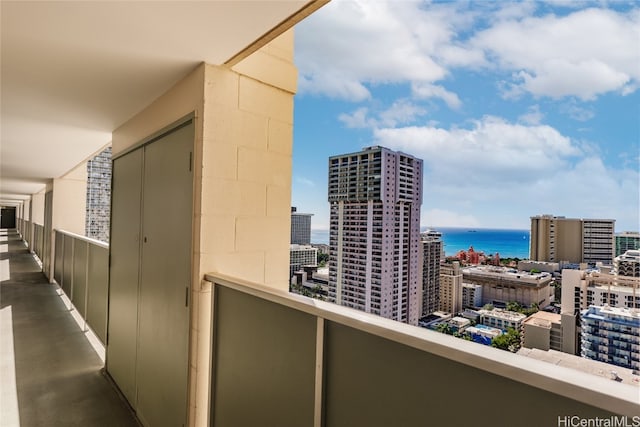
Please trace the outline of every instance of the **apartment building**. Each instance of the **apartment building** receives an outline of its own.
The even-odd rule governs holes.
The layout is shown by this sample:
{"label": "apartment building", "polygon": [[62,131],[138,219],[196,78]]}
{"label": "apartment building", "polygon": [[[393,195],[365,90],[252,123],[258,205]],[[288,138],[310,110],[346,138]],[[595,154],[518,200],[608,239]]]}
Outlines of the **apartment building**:
{"label": "apartment building", "polygon": [[600,361],[630,369],[640,370],[640,310],[606,306],[602,307],[591,307],[581,312],[581,356],[587,358]]}
{"label": "apartment building", "polygon": [[588,219],[568,218],[561,216],[541,215],[531,217],[530,259],[537,261],[556,262],[564,261],[574,263],[588,263],[594,265],[598,262],[611,266],[614,255],[614,238],[615,220],[609,219]]}
{"label": "apartment building", "polygon": [[415,325],[420,317],[422,282],[420,259],[420,209],[422,198],[422,159],[374,145],[359,152],[330,157],[328,200],[330,204],[330,296],[335,298],[336,303]]}
{"label": "apartment building", "polygon": [[614,260],[614,274],[622,276],[636,277],[640,277],[640,250],[627,250],[624,254],[617,256]]}
{"label": "apartment building", "polygon": [[476,308],[482,306],[482,294],[483,286],[479,284],[463,283],[462,286],[462,304],[463,308]]}
{"label": "apartment building", "polygon": [[490,310],[482,309],[477,311],[480,313],[480,323],[487,326],[497,328],[502,330],[506,330],[510,327],[519,331],[524,320],[527,316],[521,313],[499,309]]}
{"label": "apartment building", "polygon": [[462,293],[463,277],[459,261],[454,261],[453,263],[440,265],[440,288],[439,293],[440,297],[439,306],[440,311],[454,314],[459,312],[463,309],[462,298]]}
{"label": "apartment building", "polygon": [[297,207],[291,207],[291,244],[304,245],[309,245],[311,242],[311,217],[314,214],[297,212]]}
{"label": "apartment building", "polygon": [[442,258],[442,249],[443,245],[440,233],[431,232],[421,234],[422,258],[422,301],[421,316],[426,316],[434,312],[439,310],[440,294],[440,265]]}
{"label": "apartment building", "polygon": [[640,250],[640,233],[636,232],[626,231],[615,235],[615,256],[621,255],[628,250]]}
{"label": "apartment building", "polygon": [[302,267],[307,266],[317,266],[317,248],[313,247],[309,245],[301,245],[291,244],[290,247],[290,268],[289,277],[291,278],[295,272],[299,271]]}
{"label": "apartment building", "polygon": [[535,348],[542,350],[550,350],[563,351],[563,333],[561,321],[561,315],[542,311],[538,311],[524,320],[522,324],[522,347]]}

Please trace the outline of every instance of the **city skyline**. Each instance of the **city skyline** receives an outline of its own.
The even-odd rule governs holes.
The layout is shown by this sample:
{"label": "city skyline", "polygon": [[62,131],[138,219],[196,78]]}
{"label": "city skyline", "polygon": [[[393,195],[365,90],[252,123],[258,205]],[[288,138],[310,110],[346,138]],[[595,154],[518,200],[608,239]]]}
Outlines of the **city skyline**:
{"label": "city skyline", "polygon": [[332,155],[358,151],[367,146],[380,145],[423,159],[425,171],[421,226],[528,229],[531,216],[549,213],[568,217],[616,219],[616,232],[639,229],[638,123],[640,64],[640,9],[633,3],[570,2],[473,3],[369,2],[335,0],[297,27],[295,60],[300,73],[295,110],[292,204],[302,211],[314,213],[313,230],[328,230],[330,205],[326,202],[327,160]]}

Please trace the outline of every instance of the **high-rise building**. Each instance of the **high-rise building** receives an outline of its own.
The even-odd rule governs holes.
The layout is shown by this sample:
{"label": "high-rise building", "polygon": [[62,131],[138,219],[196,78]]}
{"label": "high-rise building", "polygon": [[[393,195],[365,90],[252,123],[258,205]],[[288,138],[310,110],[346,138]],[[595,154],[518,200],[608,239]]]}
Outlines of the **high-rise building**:
{"label": "high-rise building", "polygon": [[434,312],[439,310],[440,292],[440,267],[442,251],[442,244],[441,233],[433,231],[421,234],[422,238],[421,242],[422,248],[422,301],[421,316],[426,316]]}
{"label": "high-rise building", "polygon": [[85,235],[89,237],[109,243],[110,215],[111,189],[112,163],[112,152],[110,146],[91,159],[87,161],[87,181],[86,204]]}
{"label": "high-rise building", "polygon": [[291,234],[290,243],[300,245],[309,245],[311,242],[311,217],[313,214],[297,212],[296,207],[291,207]]}
{"label": "high-rise building", "polygon": [[420,209],[422,198],[422,160],[406,154],[375,146],[356,153],[334,156],[329,159],[330,247],[329,293],[336,303],[411,324],[416,324],[420,315],[421,296],[420,233]]}
{"label": "high-rise building", "polygon": [[455,314],[461,311],[463,307],[462,302],[462,298],[463,276],[459,261],[455,261],[451,264],[443,264],[440,268],[440,311]]}
{"label": "high-rise building", "polygon": [[640,233],[636,232],[626,231],[615,235],[615,256],[621,255],[629,250],[640,250]]}
{"label": "high-rise building", "polygon": [[615,220],[609,219],[588,219],[566,218],[561,216],[541,215],[531,217],[530,258],[537,261],[556,262],[565,261],[573,263],[587,263],[595,265],[598,261],[606,265],[611,265],[614,257],[614,228]]}

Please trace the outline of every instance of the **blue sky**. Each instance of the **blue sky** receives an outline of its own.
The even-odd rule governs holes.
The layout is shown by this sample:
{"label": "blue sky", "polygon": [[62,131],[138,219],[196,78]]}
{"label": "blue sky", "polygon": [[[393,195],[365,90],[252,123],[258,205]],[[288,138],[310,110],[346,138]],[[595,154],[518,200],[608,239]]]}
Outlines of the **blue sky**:
{"label": "blue sky", "polygon": [[529,228],[530,216],[547,213],[571,217],[616,219],[616,231],[639,230],[640,98],[640,4],[636,2],[576,1],[516,2],[450,2],[334,0],[296,27],[296,63],[300,72],[295,108],[292,204],[300,211],[313,213],[312,229],[328,229],[327,157],[359,150],[368,145],[382,145],[424,159],[424,177],[421,222],[423,227]]}

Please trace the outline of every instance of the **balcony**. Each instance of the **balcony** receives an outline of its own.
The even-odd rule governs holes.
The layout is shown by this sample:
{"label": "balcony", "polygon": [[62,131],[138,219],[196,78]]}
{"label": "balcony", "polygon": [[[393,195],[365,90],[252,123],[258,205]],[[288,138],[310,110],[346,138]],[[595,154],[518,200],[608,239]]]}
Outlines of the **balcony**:
{"label": "balcony", "polygon": [[[473,343],[332,304],[266,288],[257,284],[218,274],[206,274],[205,279],[210,288],[211,356],[210,377],[203,380],[210,385],[209,425],[347,426],[354,425],[380,426],[420,424],[428,411],[430,421],[438,425],[470,425],[478,422],[478,413],[486,403],[469,384],[479,384],[500,394],[507,412],[513,411],[506,419],[519,419],[518,424],[535,426],[554,421],[568,410],[582,415],[633,414],[638,411],[637,388]],[[56,246],[63,251],[55,257],[55,268],[62,283],[54,288],[68,296],[68,308],[80,316],[81,333],[94,331],[99,338],[102,323],[91,321],[89,305],[106,310],[107,300],[101,284],[106,278],[95,275],[101,268],[88,268],[101,258],[104,263],[103,245],[65,232],[56,232]],[[533,400],[549,402],[532,417],[521,418],[521,410]],[[445,409],[452,392],[471,409],[452,413]],[[96,249],[96,260],[92,261],[86,256]],[[17,387],[19,394],[23,386],[19,381]],[[199,310],[205,312],[202,301]]]}
{"label": "balcony", "polygon": [[[3,38],[3,52],[36,53],[25,62],[19,53],[6,61],[14,72],[3,75],[3,89],[10,88],[18,102],[3,104],[3,128],[14,113],[31,112],[13,123],[11,152],[21,154],[2,170],[2,191],[17,206],[19,232],[37,258],[20,243],[20,257],[31,258],[29,276],[17,281],[12,264],[9,283],[2,282],[2,292],[12,286],[12,334],[0,334],[0,339],[12,337],[15,351],[2,352],[2,366],[16,366],[14,382],[1,380],[2,388],[15,389],[13,399],[0,399],[2,422],[38,425],[126,426],[139,422],[146,427],[179,426],[344,426],[477,425],[488,407],[500,407],[500,418],[491,419],[492,424],[531,426],[555,425],[559,415],[570,413],[588,417],[638,414],[637,388],[467,342],[372,315],[285,292],[289,246],[293,97],[296,87],[292,26],[326,2],[297,0],[284,2],[253,2],[249,23],[244,5],[235,11],[235,2],[197,2],[184,9],[173,4],[130,7],[161,7],[166,13],[150,12],[152,27],[120,29],[132,21],[127,13],[112,13],[113,2],[99,3],[110,19],[81,19],[85,5],[46,3],[49,13],[39,11],[45,3],[3,2],[3,35],[9,26],[14,37]],[[114,152],[111,247],[82,237],[82,161],[110,142]],[[118,39],[132,40],[128,51],[110,38],[114,31],[95,31],[98,41],[82,31],[47,33],[39,23],[63,25],[70,16],[85,29],[99,24],[118,29]],[[48,55],[56,55],[58,75],[52,76],[48,67],[33,67]],[[22,142],[42,128],[35,140],[44,141],[39,149],[26,149]],[[69,48],[80,39],[92,54],[90,59]],[[40,316],[55,306],[64,326]],[[16,45],[4,49],[11,40],[32,41],[29,52]],[[45,369],[63,361],[72,364],[68,372]],[[172,27],[172,46],[156,42]],[[199,8],[231,8],[219,13],[198,14]],[[464,403],[465,411],[451,411],[451,399]],[[51,298],[29,298],[32,291],[48,291]],[[533,402],[542,402],[533,415],[523,415]],[[67,383],[70,377],[83,377],[91,381]],[[24,329],[25,319],[42,328]],[[16,172],[14,187],[6,171]],[[21,9],[18,19],[5,13]],[[23,312],[25,300],[36,305]],[[69,141],[83,149],[55,142]],[[67,34],[66,44],[54,43]],[[184,18],[176,29],[175,16]],[[184,215],[175,220],[173,209]],[[52,150],[61,156],[46,157]]]}

